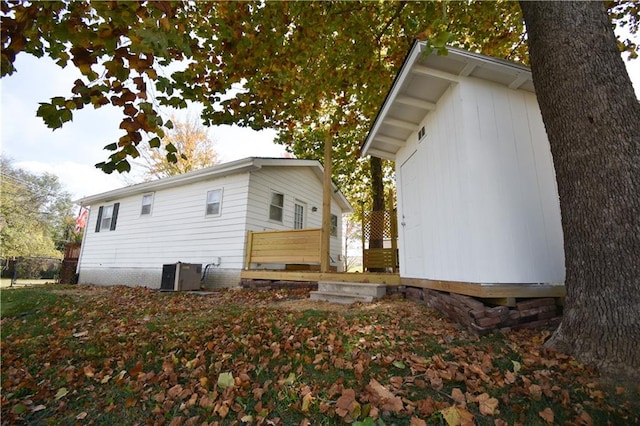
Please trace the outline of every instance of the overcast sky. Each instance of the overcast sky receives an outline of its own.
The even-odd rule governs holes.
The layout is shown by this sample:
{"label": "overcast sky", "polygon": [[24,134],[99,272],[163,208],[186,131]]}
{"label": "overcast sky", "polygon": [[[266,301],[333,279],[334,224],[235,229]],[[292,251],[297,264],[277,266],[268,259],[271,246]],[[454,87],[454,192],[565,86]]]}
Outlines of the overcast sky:
{"label": "overcast sky", "polygon": [[[106,145],[115,142],[124,133],[119,128],[122,113],[109,105],[95,111],[90,105],[74,113],[73,121],[64,124],[62,128],[51,131],[36,114],[40,102],[46,102],[53,96],[68,96],[75,80],[81,75],[73,69],[62,70],[49,58],[38,59],[26,54],[19,54],[16,63],[17,72],[0,80],[1,106],[1,133],[2,155],[13,160],[15,166],[37,173],[46,171],[56,174],[74,199],[103,192],[125,186],[128,182],[117,171],[108,176],[93,166],[97,163],[107,160],[109,152],[102,149]],[[214,147],[222,163],[251,156],[280,157],[285,156],[285,147],[272,143],[276,131],[268,130],[259,132],[235,126],[220,126],[209,129],[209,135],[214,142]],[[199,117],[199,110],[193,109],[178,112],[184,120],[188,112],[192,117]],[[167,119],[172,111],[166,110]]]}
{"label": "overcast sky", "polygon": [[[127,181],[116,172],[109,176],[94,167],[96,163],[107,160],[109,153],[102,148],[117,140],[123,133],[118,127],[121,120],[121,112],[108,106],[96,111],[89,106],[82,110],[74,112],[73,122],[65,123],[62,129],[51,131],[36,114],[39,103],[48,101],[53,96],[68,96],[73,83],[80,76],[76,70],[62,70],[47,58],[37,59],[27,54],[19,54],[16,63],[17,72],[0,80],[1,108],[1,154],[13,160],[15,166],[37,173],[47,171],[57,175],[68,192],[76,199],[125,186]],[[221,161],[226,162],[251,156],[280,157],[285,155],[284,147],[271,143],[276,132],[269,130],[259,132],[235,126],[220,126],[208,130]],[[637,96],[640,100],[640,59],[630,62],[626,62]],[[191,109],[190,114],[197,117],[199,111]]]}

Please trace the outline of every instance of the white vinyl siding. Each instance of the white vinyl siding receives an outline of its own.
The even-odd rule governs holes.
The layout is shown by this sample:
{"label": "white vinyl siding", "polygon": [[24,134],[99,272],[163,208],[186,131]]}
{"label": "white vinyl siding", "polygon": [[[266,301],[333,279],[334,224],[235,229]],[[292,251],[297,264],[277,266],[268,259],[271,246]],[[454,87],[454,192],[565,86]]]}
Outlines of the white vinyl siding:
{"label": "white vinyl siding", "polygon": [[[406,224],[400,228],[401,276],[449,281],[503,283],[564,282],[564,263],[559,205],[552,158],[540,114],[534,94],[475,79],[462,79],[458,84],[450,86],[438,101],[436,110],[429,113],[421,123],[426,129],[425,139],[418,145],[415,134],[398,153],[396,163],[398,180],[399,222]],[[421,258],[412,261],[408,247],[419,247],[415,239],[421,239]],[[421,206],[408,203],[410,199],[420,200]],[[420,222],[420,228],[412,228],[416,221]]]}
{"label": "white vinyl siding", "polygon": [[[204,194],[211,190],[211,182],[201,182],[154,192],[153,216],[140,216],[140,195],[128,197],[121,200],[118,221],[118,232],[94,233],[86,236],[81,262],[81,268],[161,268],[163,264],[181,262],[206,264],[216,262],[218,257],[223,258],[221,267],[241,269],[244,261],[244,247],[246,235],[247,191],[249,176],[248,172],[220,179],[220,186],[224,185],[224,213],[215,220],[207,220],[203,213]],[[92,208],[88,226],[95,226],[97,216]]]}
{"label": "white vinyl siding", "polygon": [[[248,229],[257,231],[294,229],[295,213],[294,205],[296,202],[309,206],[322,206],[322,180],[308,168],[297,167],[293,168],[283,167],[276,170],[259,170],[252,173],[249,194],[249,210],[247,214],[247,223]],[[260,210],[259,205],[269,204],[272,190],[284,194],[283,218],[282,223],[271,221],[265,221],[264,207]],[[335,261],[342,252],[341,236],[342,232],[342,212],[336,201],[332,199],[331,206],[331,213],[337,216],[337,238],[331,238],[331,256]],[[304,229],[322,228],[322,211],[319,207],[315,213],[310,209],[306,209]],[[291,182],[296,182],[296,185],[291,185]]]}
{"label": "white vinyl siding", "polygon": [[[205,264],[221,262],[213,271],[241,271],[244,265],[247,231],[293,229],[294,201],[298,200],[305,205],[322,205],[322,184],[311,167],[283,167],[279,165],[255,170],[245,171],[174,187],[154,190],[152,215],[140,216],[142,193],[122,197],[119,201],[118,232],[96,232],[86,233],[79,268],[81,282],[93,282],[97,284],[119,284],[159,286],[162,265],[179,262]],[[224,188],[222,196],[221,215],[212,221],[203,213],[206,193],[217,188]],[[283,194],[284,201],[282,222],[269,221],[267,211],[273,191]],[[320,227],[321,212],[309,213],[305,216],[305,226]],[[88,227],[97,227],[98,208],[91,208],[88,220]],[[334,248],[332,240],[332,257],[336,260],[342,246],[338,243]],[[331,203],[335,213],[340,215],[342,211],[335,200]],[[130,271],[141,271],[138,276]],[[123,281],[122,276],[126,276],[128,281]]]}
{"label": "white vinyl siding", "polygon": [[142,196],[141,216],[142,215],[150,215],[152,210],[153,198],[153,194],[146,194]]}
{"label": "white vinyl siding", "polygon": [[222,196],[222,189],[212,190],[207,192],[206,209],[206,216],[218,216],[221,214]]}

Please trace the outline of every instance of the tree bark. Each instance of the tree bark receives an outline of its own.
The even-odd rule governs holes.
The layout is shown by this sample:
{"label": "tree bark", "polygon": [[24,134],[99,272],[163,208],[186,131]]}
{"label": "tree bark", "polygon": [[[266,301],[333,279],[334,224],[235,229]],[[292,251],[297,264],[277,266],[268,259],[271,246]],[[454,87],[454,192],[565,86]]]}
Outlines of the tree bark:
{"label": "tree bark", "polygon": [[532,72],[538,100],[553,156],[560,199],[566,263],[566,303],[562,322],[547,345],[575,356],[580,361],[594,365],[611,378],[622,377],[640,380],[640,252],[640,107],[616,44],[616,40],[603,2],[521,2],[527,30]]}

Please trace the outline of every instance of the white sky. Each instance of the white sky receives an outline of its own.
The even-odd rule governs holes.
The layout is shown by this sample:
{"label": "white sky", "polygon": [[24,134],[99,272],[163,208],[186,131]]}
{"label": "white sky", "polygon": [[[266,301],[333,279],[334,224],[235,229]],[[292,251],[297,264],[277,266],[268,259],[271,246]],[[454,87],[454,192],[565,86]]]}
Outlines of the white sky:
{"label": "white sky", "polygon": [[[97,163],[106,161],[111,152],[102,149],[106,145],[115,142],[125,133],[118,128],[123,114],[115,108],[107,106],[95,111],[91,105],[74,112],[73,121],[65,123],[61,129],[51,131],[36,114],[40,102],[48,102],[52,96],[69,96],[74,81],[81,76],[75,69],[61,69],[49,58],[37,58],[21,53],[16,60],[17,72],[0,80],[1,107],[1,151],[3,156],[11,158],[16,166],[35,173],[47,171],[56,174],[68,192],[76,199],[125,186],[130,183],[132,177],[115,171],[109,176],[93,166]],[[272,142],[276,134],[273,130],[260,131],[234,126],[217,126],[209,129],[209,135],[214,142],[214,147],[222,163],[252,156],[261,157],[281,157],[285,155],[285,148]],[[199,109],[192,108],[180,111],[166,110],[166,119],[174,112],[178,118],[199,117]]]}
{"label": "white sky", "polygon": [[[121,112],[108,106],[96,111],[91,106],[74,113],[73,122],[65,123],[62,129],[51,131],[36,114],[40,102],[47,102],[52,96],[67,96],[79,75],[76,71],[62,70],[47,58],[38,59],[26,54],[19,54],[16,63],[17,72],[0,80],[1,154],[14,160],[14,165],[34,173],[47,171],[56,174],[67,191],[76,199],[125,186],[127,182],[118,172],[108,175],[95,168],[94,164],[107,160],[109,153],[102,147],[117,140],[123,133],[118,127],[121,119]],[[209,134],[214,141],[214,146],[222,163],[252,156],[281,157],[285,155],[284,147],[272,143],[276,131],[268,130],[259,132],[235,126],[218,126],[210,129]],[[625,61],[638,98],[640,99],[640,58],[631,62]],[[197,117],[198,110],[185,110],[181,113]]]}

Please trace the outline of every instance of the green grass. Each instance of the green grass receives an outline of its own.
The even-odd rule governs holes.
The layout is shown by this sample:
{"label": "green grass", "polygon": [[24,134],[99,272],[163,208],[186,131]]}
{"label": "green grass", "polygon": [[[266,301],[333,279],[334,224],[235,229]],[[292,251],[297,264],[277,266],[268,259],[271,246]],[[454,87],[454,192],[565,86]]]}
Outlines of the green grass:
{"label": "green grass", "polygon": [[[249,423],[299,424],[305,419],[315,425],[344,423],[335,406],[345,391],[353,390],[358,407],[352,417],[363,425],[408,425],[415,416],[431,424],[446,424],[442,410],[452,406],[454,388],[469,396],[465,406],[477,425],[493,425],[496,419],[530,425],[546,424],[539,414],[545,408],[553,409],[556,424],[575,423],[584,410],[595,424],[637,424],[640,408],[638,391],[601,387],[594,372],[574,360],[544,351],[534,342],[543,340],[541,332],[529,331],[477,337],[424,306],[392,298],[376,307],[348,307],[327,312],[320,304],[309,303],[309,307],[292,309],[280,301],[307,297],[305,292],[272,292],[223,291],[216,297],[161,293],[143,289],[50,285],[1,291],[0,307],[2,314],[2,419],[9,423],[70,425],[79,423],[108,424],[167,423],[178,416],[198,424],[212,421],[222,425]],[[384,410],[369,387],[374,379],[393,395],[402,398],[404,409],[398,412]],[[498,411],[491,415],[481,413],[475,398],[484,393],[498,401]],[[235,380],[234,386],[225,390],[217,384],[220,373],[231,373]],[[307,410],[303,410],[303,394],[313,395]],[[520,366],[513,383],[505,383],[505,377],[516,372],[516,365]],[[535,385],[547,392],[534,398]],[[486,370],[485,380],[479,370]]]}
{"label": "green grass", "polygon": [[0,290],[0,316],[3,318],[7,317],[26,316],[36,314],[43,309],[53,305],[59,300],[58,296],[40,287],[39,291],[35,291],[31,288],[16,288]]}

